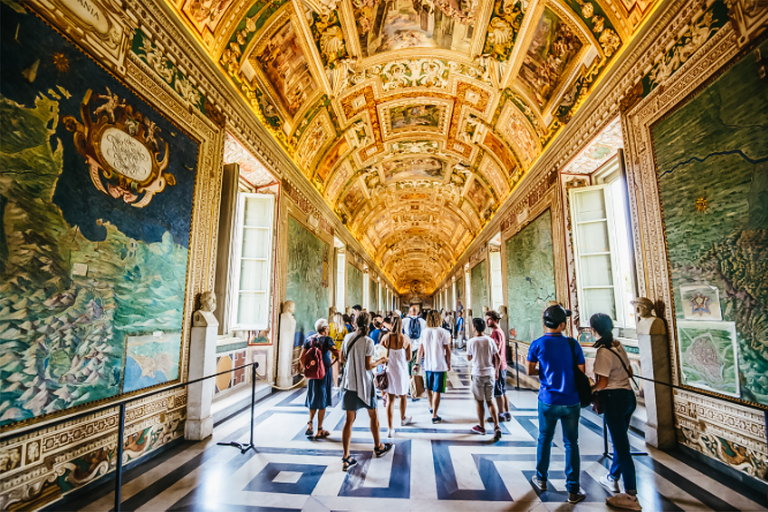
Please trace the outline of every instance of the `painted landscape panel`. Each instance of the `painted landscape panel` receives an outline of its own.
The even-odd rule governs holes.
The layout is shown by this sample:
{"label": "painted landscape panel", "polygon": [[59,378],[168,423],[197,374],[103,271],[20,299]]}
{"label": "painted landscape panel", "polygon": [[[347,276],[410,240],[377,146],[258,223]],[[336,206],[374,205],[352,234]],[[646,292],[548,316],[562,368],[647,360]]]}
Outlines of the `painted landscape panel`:
{"label": "painted landscape panel", "polygon": [[413,157],[385,161],[382,165],[386,180],[395,179],[443,179],[445,170],[443,161],[432,157]]}
{"label": "painted landscape panel", "polygon": [[406,105],[393,107],[389,110],[391,130],[422,128],[438,128],[440,124],[440,118],[441,108],[436,105]]}
{"label": "painted landscape panel", "polygon": [[552,242],[552,212],[548,209],[537,218],[506,242],[507,284],[509,307],[509,327],[517,331],[517,339],[529,343],[543,335],[543,327],[542,316],[548,302],[556,300],[553,247]]}
{"label": "painted landscape panel", "polygon": [[346,292],[347,306],[351,308],[356,305],[362,305],[363,301],[363,275],[362,271],[352,264],[348,264],[347,269],[347,287]]}
{"label": "painted landscape panel", "polygon": [[258,55],[252,55],[251,59],[253,66],[261,66],[273,87],[277,92],[290,115],[295,116],[307,100],[312,97],[318,87],[309,70],[307,58],[301,47],[292,22],[289,20],[272,36],[263,51]]}
{"label": "painted landscape panel", "polygon": [[569,64],[582,47],[582,43],[565,22],[558,17],[552,10],[546,7],[534,34],[533,40],[526,54],[519,76],[522,83],[528,91],[528,95],[536,101],[538,107],[542,108],[547,104],[558,87],[567,69]]}
{"label": "painted landscape panel", "polygon": [[389,51],[413,48],[436,48],[468,53],[473,31],[474,12],[469,9],[477,3],[449,0],[374,0],[366,1],[354,0],[355,16],[362,54],[366,57]]}
{"label": "painted landscape panel", "polygon": [[[709,330],[709,338],[701,338],[699,354],[710,353],[710,363],[721,368],[710,372],[709,377],[722,373],[724,377],[718,386],[716,378],[704,385],[726,395],[736,391],[743,400],[768,404],[768,252],[768,97],[765,84],[759,77],[758,63],[751,52],[652,128],[661,202],[663,210],[672,282],[675,297],[674,312],[679,324],[686,317],[682,299],[688,297],[691,289],[712,290],[691,307],[707,307],[710,319],[722,315],[722,322],[700,322],[720,326]],[[677,341],[681,356],[683,381],[702,388],[702,375],[691,373],[681,333]],[[735,323],[737,360],[731,361],[728,353],[723,350],[727,343],[719,334],[728,330]],[[725,378],[732,367],[740,372],[736,378]],[[719,309],[705,303],[718,297]],[[768,42],[759,46],[762,53],[768,52]],[[688,315],[695,319],[702,315]]]}
{"label": "painted landscape panel", "polygon": [[472,268],[470,272],[471,296],[471,301],[474,317],[482,317],[485,306],[490,308],[488,297],[487,274],[487,264],[485,259]]}
{"label": "painted landscape panel", "polygon": [[456,287],[456,291],[457,307],[460,310],[466,307],[465,287],[463,274],[457,278],[455,283]]}
{"label": "painted landscape panel", "polygon": [[[0,425],[5,426],[178,378],[192,212],[198,145],[34,15],[18,13],[2,4],[2,21],[0,118],[4,127],[0,144]],[[168,162],[164,169],[150,168],[142,157]],[[99,143],[104,157],[91,152],[95,143]],[[147,177],[152,187],[141,186],[136,181]]]}
{"label": "painted landscape panel", "polygon": [[369,309],[371,313],[375,313],[379,310],[378,297],[378,283],[374,279],[370,279],[370,288],[369,286],[370,294],[370,309]]}
{"label": "painted landscape panel", "polygon": [[316,320],[327,317],[329,300],[327,279],[329,250],[330,246],[318,238],[293,218],[289,216],[288,239],[288,260],[287,271],[286,300],[294,301],[296,308],[295,312],[296,330],[294,341],[294,346],[302,346],[307,336],[313,333]]}

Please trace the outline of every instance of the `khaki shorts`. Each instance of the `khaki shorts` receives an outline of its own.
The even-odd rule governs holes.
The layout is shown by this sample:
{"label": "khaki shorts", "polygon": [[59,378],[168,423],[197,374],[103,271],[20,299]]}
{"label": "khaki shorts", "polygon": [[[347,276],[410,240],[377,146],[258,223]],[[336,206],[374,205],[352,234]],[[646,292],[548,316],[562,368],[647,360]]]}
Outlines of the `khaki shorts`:
{"label": "khaki shorts", "polygon": [[471,390],[475,400],[479,401],[488,402],[492,400],[494,388],[494,379],[490,376],[471,376]]}

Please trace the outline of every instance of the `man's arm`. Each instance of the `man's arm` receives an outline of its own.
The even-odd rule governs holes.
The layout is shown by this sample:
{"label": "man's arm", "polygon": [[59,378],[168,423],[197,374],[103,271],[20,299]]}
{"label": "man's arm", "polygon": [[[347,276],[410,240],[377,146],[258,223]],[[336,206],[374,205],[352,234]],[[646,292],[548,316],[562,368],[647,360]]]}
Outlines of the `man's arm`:
{"label": "man's arm", "polygon": [[537,371],[536,373],[537,362],[528,361],[527,364],[527,371],[529,375],[536,375]]}
{"label": "man's arm", "polygon": [[451,369],[451,348],[450,343],[448,343],[444,345],[447,363],[449,372]]}

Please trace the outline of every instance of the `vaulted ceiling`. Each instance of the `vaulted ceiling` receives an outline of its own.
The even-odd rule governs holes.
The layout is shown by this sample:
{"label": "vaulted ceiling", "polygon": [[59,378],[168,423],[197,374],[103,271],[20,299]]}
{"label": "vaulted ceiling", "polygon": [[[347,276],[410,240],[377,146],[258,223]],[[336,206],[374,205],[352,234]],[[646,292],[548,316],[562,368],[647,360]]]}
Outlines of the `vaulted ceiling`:
{"label": "vaulted ceiling", "polygon": [[267,128],[400,291],[430,294],[583,102],[651,9],[650,0],[167,0]]}

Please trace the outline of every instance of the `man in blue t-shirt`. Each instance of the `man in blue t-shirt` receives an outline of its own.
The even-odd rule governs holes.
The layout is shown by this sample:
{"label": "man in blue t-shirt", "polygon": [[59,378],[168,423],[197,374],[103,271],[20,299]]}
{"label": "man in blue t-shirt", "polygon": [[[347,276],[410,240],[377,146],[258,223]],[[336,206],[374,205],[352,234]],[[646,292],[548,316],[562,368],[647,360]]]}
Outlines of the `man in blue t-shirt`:
{"label": "man in blue t-shirt", "polygon": [[528,354],[528,374],[535,374],[537,363],[540,382],[538,409],[539,431],[537,450],[537,464],[536,473],[532,478],[532,483],[541,491],[547,491],[547,479],[553,438],[558,420],[562,422],[565,451],[565,463],[566,483],[569,494],[568,503],[578,503],[585,499],[585,494],[579,492],[580,459],[578,443],[578,432],[581,405],[574,378],[574,352],[577,364],[582,372],[585,368],[585,359],[580,345],[574,340],[563,335],[567,318],[571,316],[571,311],[554,304],[546,309],[543,316],[545,334],[531,343]]}

